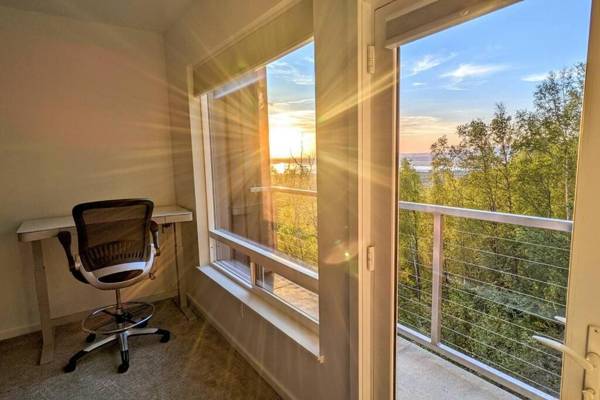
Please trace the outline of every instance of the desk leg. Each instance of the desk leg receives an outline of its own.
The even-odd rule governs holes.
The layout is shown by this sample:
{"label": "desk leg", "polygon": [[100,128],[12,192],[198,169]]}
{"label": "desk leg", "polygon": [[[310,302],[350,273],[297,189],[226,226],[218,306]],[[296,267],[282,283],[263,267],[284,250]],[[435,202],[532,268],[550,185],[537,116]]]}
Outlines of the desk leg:
{"label": "desk leg", "polygon": [[174,241],[175,239],[176,261],[177,280],[178,304],[180,309],[189,320],[196,320],[195,316],[188,306],[184,272],[183,242],[183,235],[180,223],[175,223],[175,234]]}
{"label": "desk leg", "polygon": [[51,321],[47,282],[43,256],[42,243],[40,240],[31,242],[32,247],[34,266],[34,273],[37,299],[43,343],[40,359],[40,364],[45,364],[53,361],[54,353],[54,329]]}

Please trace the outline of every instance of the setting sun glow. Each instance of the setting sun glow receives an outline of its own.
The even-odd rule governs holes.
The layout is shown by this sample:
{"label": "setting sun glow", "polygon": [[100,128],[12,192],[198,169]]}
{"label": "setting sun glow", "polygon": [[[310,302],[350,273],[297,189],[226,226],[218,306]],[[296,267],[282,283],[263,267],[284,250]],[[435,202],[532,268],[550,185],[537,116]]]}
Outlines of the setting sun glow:
{"label": "setting sun glow", "polygon": [[299,158],[314,157],[316,153],[315,128],[315,97],[314,74],[314,46],[312,42],[291,52],[285,56],[266,66],[270,156],[272,160],[284,161],[293,158]]}

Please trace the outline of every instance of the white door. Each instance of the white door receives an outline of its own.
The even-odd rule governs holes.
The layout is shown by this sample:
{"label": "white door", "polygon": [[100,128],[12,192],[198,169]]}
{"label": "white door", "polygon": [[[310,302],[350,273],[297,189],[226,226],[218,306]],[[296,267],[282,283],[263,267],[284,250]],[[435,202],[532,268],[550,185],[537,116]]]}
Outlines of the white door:
{"label": "white door", "polygon": [[[596,398],[587,390],[585,399],[600,399],[599,373],[587,372],[585,382],[583,364],[531,338],[536,335],[553,339],[584,358],[589,344],[600,353],[593,336],[588,339],[588,328],[600,324],[600,289],[600,255],[596,251],[600,214],[597,210],[600,174],[600,114],[592,112],[600,107],[600,6],[597,0],[549,1],[541,6],[538,0],[426,0],[418,1],[394,0],[374,10],[375,66],[371,89],[371,136],[367,147],[371,178],[369,206],[370,226],[368,242],[375,248],[372,307],[372,391],[374,399],[397,398],[442,398],[453,393],[462,398],[516,398],[512,394],[541,399],[580,399],[585,389],[596,389]],[[522,40],[537,43],[554,40],[554,49],[537,60],[542,67],[563,56],[568,71],[549,80],[548,71],[529,71],[525,60],[533,54],[513,54],[515,63],[491,63],[483,60],[498,48],[484,48],[462,61],[460,52],[423,54],[419,64],[404,65],[403,46],[428,37],[455,45],[461,36],[435,37],[464,23],[499,25],[498,36],[511,37],[510,27],[519,25],[520,11],[530,12],[531,27],[544,23],[552,34],[536,41],[531,39],[541,28]],[[473,114],[460,123],[460,133],[435,142],[435,155],[420,164],[418,151],[407,157],[402,134],[426,126],[435,129],[449,129],[443,118],[401,119],[414,99],[403,84],[420,89],[432,83],[449,85],[441,98],[463,110],[476,103],[483,86],[503,96],[513,85],[493,86],[495,75],[521,74],[514,88],[530,88],[532,113],[519,113],[519,95],[506,94],[511,102],[488,117]],[[570,89],[585,96],[582,107],[568,116],[583,116],[579,135],[548,136],[554,149],[566,149],[579,139],[577,159],[570,168],[571,153],[561,158],[538,141],[540,133],[552,131],[541,116],[551,91],[562,100]],[[573,55],[579,50],[587,63],[584,88],[578,91],[578,72]],[[406,181],[427,189],[427,195],[407,200]],[[407,349],[429,349],[416,356],[422,367],[433,357],[435,367],[418,370]],[[506,132],[496,143],[477,142],[479,132]],[[490,158],[497,167],[506,167],[506,174],[497,173],[492,180],[484,172]],[[552,25],[548,16],[566,4],[571,7]],[[408,373],[419,370],[409,382],[396,382],[398,372]],[[492,15],[507,12],[509,24],[486,19]],[[454,187],[452,202],[447,204],[438,199],[445,192]],[[478,185],[489,194],[483,201],[472,193]],[[480,376],[451,365],[445,370],[448,358]],[[425,71],[436,74],[428,81],[418,81]],[[555,188],[564,176],[563,193]],[[445,379],[453,374],[466,376],[457,380]],[[510,125],[510,129],[497,128],[502,121]],[[526,191],[527,185],[538,187],[535,191]],[[497,194],[514,192],[515,198]],[[538,196],[526,200],[523,193]],[[529,153],[532,159],[518,159]],[[478,159],[473,148],[481,151]],[[470,182],[460,182],[467,175]]]}

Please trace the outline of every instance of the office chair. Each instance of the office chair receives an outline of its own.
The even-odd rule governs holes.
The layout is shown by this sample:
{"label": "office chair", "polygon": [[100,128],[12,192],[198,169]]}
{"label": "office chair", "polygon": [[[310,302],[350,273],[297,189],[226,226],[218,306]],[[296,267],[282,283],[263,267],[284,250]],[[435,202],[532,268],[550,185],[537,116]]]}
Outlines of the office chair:
{"label": "office chair", "polygon": [[[94,311],[83,320],[82,329],[89,334],[86,340],[90,345],[72,356],[64,369],[65,373],[74,371],[78,360],[93,351],[115,341],[119,342],[122,362],[118,368],[119,373],[125,373],[129,367],[128,337],[140,335],[160,335],[163,343],[169,341],[171,335],[167,330],[146,327],[147,322],[153,315],[154,307],[151,303],[135,302],[122,302],[120,289],[134,284],[152,275],[152,269],[155,258],[160,255],[158,239],[158,226],[152,219],[153,201],[140,199],[124,199],[92,202],[76,205],[72,212],[76,227],[78,238],[79,255],[74,257],[71,251],[71,233],[64,231],[59,233],[58,238],[65,251],[70,271],[76,279],[85,284],[89,284],[101,290],[116,290],[116,304],[100,308]],[[106,336],[96,342],[96,335]],[[152,243],[148,240],[151,235]]]}

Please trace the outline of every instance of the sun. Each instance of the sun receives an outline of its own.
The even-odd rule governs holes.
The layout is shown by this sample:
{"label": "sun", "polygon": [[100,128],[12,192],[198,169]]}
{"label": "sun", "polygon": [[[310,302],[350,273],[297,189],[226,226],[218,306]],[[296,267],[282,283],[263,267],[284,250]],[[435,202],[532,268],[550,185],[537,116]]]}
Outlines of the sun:
{"label": "sun", "polygon": [[306,114],[299,115],[295,111],[288,112],[269,113],[269,135],[270,155],[272,159],[282,159],[294,157],[306,156],[315,154],[315,136],[314,129],[306,125]]}

